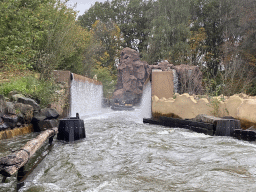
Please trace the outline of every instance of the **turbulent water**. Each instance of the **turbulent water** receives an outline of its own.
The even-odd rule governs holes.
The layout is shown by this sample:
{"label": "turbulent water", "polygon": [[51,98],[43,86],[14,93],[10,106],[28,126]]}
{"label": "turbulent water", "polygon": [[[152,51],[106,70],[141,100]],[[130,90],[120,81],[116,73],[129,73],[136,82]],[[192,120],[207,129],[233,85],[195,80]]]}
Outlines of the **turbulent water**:
{"label": "turbulent water", "polygon": [[[160,126],[144,124],[140,118],[140,111],[138,108],[133,112],[116,112],[108,110],[101,114],[84,119],[87,137],[86,139],[70,144],[65,144],[55,140],[52,150],[26,180],[25,185],[20,191],[88,191],[86,192],[97,191],[256,191],[256,144],[237,140],[232,138],[224,137],[212,137],[182,129],[165,128]],[[9,183],[1,184],[1,191],[8,191],[8,187],[14,189]],[[3,142],[2,144],[6,149],[8,145],[15,147],[11,142]]]}
{"label": "turbulent water", "polygon": [[[134,111],[113,111],[110,109],[103,109],[100,113],[84,117],[85,126],[87,138],[70,144],[65,143],[55,140],[51,151],[26,179],[24,187],[19,191],[37,191],[72,192],[76,191],[93,192],[103,192],[112,191],[125,192],[166,191],[256,191],[256,144],[238,140],[227,137],[214,137],[192,132],[184,129],[167,128],[160,126],[145,124],[142,123],[142,119],[145,115],[144,105]],[[31,134],[12,139],[1,141],[0,150],[0,157],[9,153],[5,150],[16,150],[36,134]],[[15,191],[15,177],[10,177],[5,184],[0,184],[0,191]]]}

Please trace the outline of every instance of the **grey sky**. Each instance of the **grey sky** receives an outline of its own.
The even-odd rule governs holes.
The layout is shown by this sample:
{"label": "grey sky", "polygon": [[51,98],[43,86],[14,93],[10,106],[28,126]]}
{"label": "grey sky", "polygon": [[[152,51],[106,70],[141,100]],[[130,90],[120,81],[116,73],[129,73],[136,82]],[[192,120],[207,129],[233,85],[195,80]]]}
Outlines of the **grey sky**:
{"label": "grey sky", "polygon": [[78,15],[83,15],[85,11],[89,9],[91,6],[95,4],[95,2],[104,2],[107,0],[70,0],[66,3],[71,6],[73,6],[76,2],[77,4],[77,6],[75,8],[76,11],[79,11]]}

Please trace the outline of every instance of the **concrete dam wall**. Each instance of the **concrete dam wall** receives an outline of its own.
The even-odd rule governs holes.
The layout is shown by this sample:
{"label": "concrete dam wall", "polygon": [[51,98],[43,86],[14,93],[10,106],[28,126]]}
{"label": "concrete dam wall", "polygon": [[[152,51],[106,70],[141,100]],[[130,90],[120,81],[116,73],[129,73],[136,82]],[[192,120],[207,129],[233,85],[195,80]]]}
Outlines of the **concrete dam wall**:
{"label": "concrete dam wall", "polygon": [[84,115],[89,112],[91,113],[96,112],[101,109],[101,101],[103,96],[103,92],[102,83],[96,80],[72,73],[69,71],[65,71],[55,70],[54,74],[56,81],[63,86],[63,88],[60,95],[52,105],[52,107],[56,109],[59,113],[61,117],[75,116],[76,113],[79,113],[80,115]]}

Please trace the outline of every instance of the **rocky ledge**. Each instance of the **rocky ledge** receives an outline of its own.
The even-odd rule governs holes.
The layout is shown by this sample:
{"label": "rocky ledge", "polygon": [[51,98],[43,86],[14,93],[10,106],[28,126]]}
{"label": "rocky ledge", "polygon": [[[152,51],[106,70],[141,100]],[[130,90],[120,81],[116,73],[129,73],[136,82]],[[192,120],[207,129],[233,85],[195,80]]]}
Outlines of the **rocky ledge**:
{"label": "rocky ledge", "polygon": [[57,119],[59,116],[58,112],[54,109],[50,108],[47,108],[41,109],[37,102],[30,98],[28,98],[20,94],[10,94],[10,98],[6,98],[2,95],[0,95],[0,131],[3,131],[8,129],[12,129],[25,126],[29,124],[33,124],[33,128],[35,132],[39,132],[49,128],[56,127],[58,126],[58,121]]}

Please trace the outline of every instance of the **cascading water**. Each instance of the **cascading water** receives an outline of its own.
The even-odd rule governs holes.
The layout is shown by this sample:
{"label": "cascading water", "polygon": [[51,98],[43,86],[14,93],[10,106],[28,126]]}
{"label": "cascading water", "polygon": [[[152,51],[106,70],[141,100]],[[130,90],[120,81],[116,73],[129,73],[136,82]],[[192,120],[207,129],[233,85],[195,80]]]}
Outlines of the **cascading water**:
{"label": "cascading water", "polygon": [[102,99],[103,95],[103,89],[102,85],[97,85],[91,82],[85,81],[80,81],[75,79],[75,77],[74,77],[71,83],[71,108],[71,112],[70,116],[75,116],[77,112],[78,113],[82,116],[89,114],[98,113],[100,112],[102,107],[101,104]]}
{"label": "cascading water", "polygon": [[179,89],[178,90],[179,84],[178,75],[176,70],[174,69],[172,69],[173,73],[173,77],[174,91],[176,93],[178,93]]}
{"label": "cascading water", "polygon": [[151,118],[152,115],[151,110],[151,83],[149,80],[148,82],[144,87],[142,98],[139,111],[140,111],[140,118]]}

